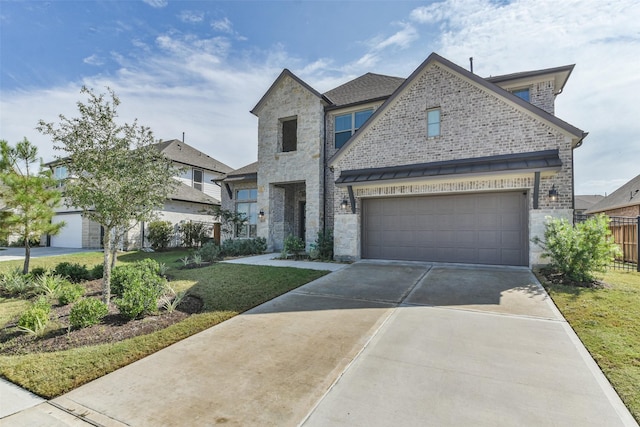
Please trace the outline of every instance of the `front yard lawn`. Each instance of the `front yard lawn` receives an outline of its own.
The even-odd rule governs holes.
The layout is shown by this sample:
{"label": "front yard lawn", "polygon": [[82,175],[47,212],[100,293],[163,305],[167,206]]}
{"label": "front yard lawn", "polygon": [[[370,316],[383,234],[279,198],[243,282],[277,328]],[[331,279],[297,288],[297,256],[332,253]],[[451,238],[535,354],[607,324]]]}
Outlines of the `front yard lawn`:
{"label": "front yard lawn", "polygon": [[[168,327],[146,335],[139,336],[121,341],[81,347],[60,351],[12,355],[2,354],[2,343],[0,343],[0,376],[5,378],[45,398],[53,398],[168,346],[191,335],[206,329],[323,275],[328,272],[290,268],[217,263],[210,266],[196,269],[180,269],[182,252],[154,253],[139,253],[119,255],[119,263],[126,263],[149,257],[165,263],[169,268],[170,284],[177,291],[186,290],[203,301],[202,311]],[[60,261],[78,262],[91,266],[100,262],[102,253],[84,253],[70,256],[34,259],[32,266],[54,266]],[[0,300],[0,329],[16,318],[26,305],[24,300],[6,298]],[[10,262],[0,263],[0,271],[13,267]]]}
{"label": "front yard lawn", "polygon": [[589,288],[543,283],[553,300],[612,384],[636,420],[640,422],[640,273],[609,270],[601,280],[607,285],[602,288]]}

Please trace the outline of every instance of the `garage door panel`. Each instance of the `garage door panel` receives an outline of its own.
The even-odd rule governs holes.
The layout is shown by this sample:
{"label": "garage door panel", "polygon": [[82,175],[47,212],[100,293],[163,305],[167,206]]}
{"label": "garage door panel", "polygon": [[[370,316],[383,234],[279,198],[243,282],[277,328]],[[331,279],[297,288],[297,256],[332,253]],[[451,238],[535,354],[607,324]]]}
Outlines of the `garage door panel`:
{"label": "garage door panel", "polygon": [[74,248],[82,248],[82,217],[80,213],[76,214],[56,215],[52,218],[52,223],[56,224],[64,221],[65,225],[56,236],[51,236],[50,245],[51,247]]}
{"label": "garage door panel", "polygon": [[456,262],[513,265],[528,265],[526,197],[521,191],[500,193],[483,193],[454,195],[389,198],[363,200],[362,257],[367,258],[399,259],[443,262]]}

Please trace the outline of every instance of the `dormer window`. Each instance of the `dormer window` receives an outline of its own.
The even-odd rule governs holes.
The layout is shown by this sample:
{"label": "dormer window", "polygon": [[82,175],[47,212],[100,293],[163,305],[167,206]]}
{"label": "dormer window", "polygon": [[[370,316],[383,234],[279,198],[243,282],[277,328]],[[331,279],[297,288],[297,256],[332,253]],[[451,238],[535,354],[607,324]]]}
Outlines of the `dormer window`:
{"label": "dormer window", "polygon": [[524,88],[522,89],[512,90],[511,93],[520,98],[528,102],[530,102],[530,92],[529,88]]}

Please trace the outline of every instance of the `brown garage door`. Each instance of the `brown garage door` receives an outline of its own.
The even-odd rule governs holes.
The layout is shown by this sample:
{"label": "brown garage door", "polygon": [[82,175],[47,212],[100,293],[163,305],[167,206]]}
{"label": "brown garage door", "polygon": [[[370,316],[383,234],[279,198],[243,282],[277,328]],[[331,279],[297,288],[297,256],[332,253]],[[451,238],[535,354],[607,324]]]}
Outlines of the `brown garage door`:
{"label": "brown garage door", "polygon": [[457,195],[363,199],[363,219],[362,258],[510,265],[528,265],[527,196],[521,192],[504,192]]}

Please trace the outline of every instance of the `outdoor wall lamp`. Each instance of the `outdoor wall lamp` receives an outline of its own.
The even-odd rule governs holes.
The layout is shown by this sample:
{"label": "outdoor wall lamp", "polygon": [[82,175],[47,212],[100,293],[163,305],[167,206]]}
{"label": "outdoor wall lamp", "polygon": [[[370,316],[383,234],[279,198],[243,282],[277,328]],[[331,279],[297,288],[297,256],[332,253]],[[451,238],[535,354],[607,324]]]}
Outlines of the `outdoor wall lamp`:
{"label": "outdoor wall lamp", "polygon": [[345,199],[344,198],[340,205],[342,210],[345,211],[348,209],[348,201]]}
{"label": "outdoor wall lamp", "polygon": [[548,194],[549,198],[550,201],[554,202],[558,200],[558,193],[555,187],[555,183],[550,190]]}
{"label": "outdoor wall lamp", "polygon": [[264,221],[265,217],[265,213],[263,209],[262,208],[259,212],[258,216],[259,216],[260,221]]}

